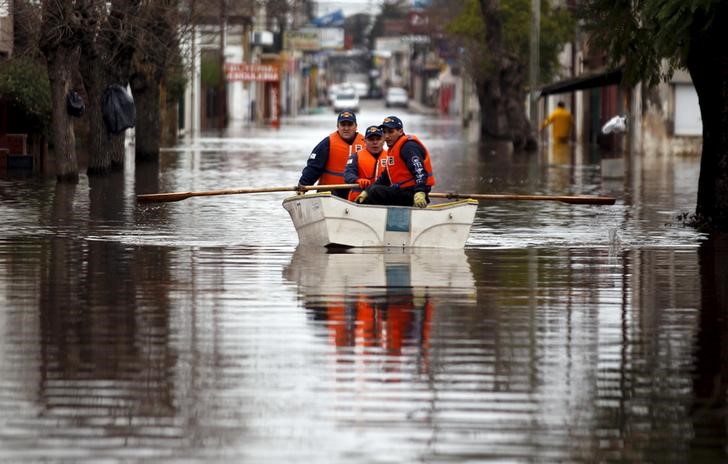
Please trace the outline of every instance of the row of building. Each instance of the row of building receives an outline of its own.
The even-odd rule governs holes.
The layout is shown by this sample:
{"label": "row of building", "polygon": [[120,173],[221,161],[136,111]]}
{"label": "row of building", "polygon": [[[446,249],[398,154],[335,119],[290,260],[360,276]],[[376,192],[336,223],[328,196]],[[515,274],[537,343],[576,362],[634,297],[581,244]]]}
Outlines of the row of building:
{"label": "row of building", "polygon": [[[348,19],[338,10],[325,14],[315,11],[316,4],[309,0],[293,0],[283,11],[262,7],[256,2],[211,1],[184,38],[182,45],[183,56],[187,57],[189,73],[186,92],[170,125],[181,135],[194,135],[217,129],[250,125],[278,125],[282,116],[294,117],[300,113],[314,111],[326,102],[326,87],[342,79],[331,65],[333,58],[363,61],[370,94],[377,97],[390,85],[406,87],[412,100],[437,109],[440,113],[460,118],[464,125],[477,124],[480,118],[488,116],[479,107],[474,87],[462,70],[456,53],[429,19],[426,0],[413,1],[406,17],[385,20],[382,32],[368,48],[356,47],[344,26]],[[535,120],[540,121],[562,100],[572,112],[576,120],[575,142],[617,149],[637,148],[643,151],[699,153],[702,131],[697,96],[687,73],[678,71],[671,81],[650,90],[642,86],[626,87],[621,84],[621,70],[609,70],[601,53],[590,49],[585,34],[574,33],[575,38],[561,53],[561,80],[538,89]],[[12,56],[12,8],[0,8],[0,59]],[[628,116],[630,137],[602,136],[600,127],[617,114]],[[378,6],[364,15],[371,22],[379,12]],[[568,8],[573,1],[553,0]]]}
{"label": "row of building", "polygon": [[[246,124],[276,124],[282,115],[295,117],[298,113],[316,110],[326,99],[326,87],[342,79],[330,64],[333,58],[366,56],[370,80],[369,87],[372,96],[378,96],[390,85],[406,87],[412,100],[436,109],[442,114],[460,118],[464,125],[478,125],[481,117],[487,117],[479,107],[475,89],[460,65],[458,56],[428,15],[427,2],[416,0],[404,18],[385,20],[381,36],[375,38],[370,49],[363,50],[352,47],[351,39],[342,27],[345,19],[339,10],[311,17],[312,8],[299,7],[284,28],[271,22],[264,9],[258,11],[246,27],[229,22],[224,29],[223,40],[219,39],[220,23],[197,27],[192,46],[197,43],[201,53],[190,53],[197,60],[188,90],[182,127],[188,133]],[[702,140],[702,127],[697,95],[688,74],[679,70],[670,81],[653,88],[623,86],[621,69],[609,69],[602,52],[590,48],[587,35],[575,30],[574,40],[565,46],[560,57],[560,80],[537,88],[534,121],[542,121],[562,100],[575,116],[575,143],[615,150],[636,149],[646,153],[700,153]],[[228,70],[224,102],[215,104],[216,89],[206,86],[200,77],[204,72],[206,52],[214,55],[219,51],[220,43],[224,43],[224,59]],[[600,128],[615,115],[626,115],[629,123],[628,135],[603,135]],[[574,1],[553,0],[565,8],[573,7]],[[370,11],[371,20],[380,11]]]}

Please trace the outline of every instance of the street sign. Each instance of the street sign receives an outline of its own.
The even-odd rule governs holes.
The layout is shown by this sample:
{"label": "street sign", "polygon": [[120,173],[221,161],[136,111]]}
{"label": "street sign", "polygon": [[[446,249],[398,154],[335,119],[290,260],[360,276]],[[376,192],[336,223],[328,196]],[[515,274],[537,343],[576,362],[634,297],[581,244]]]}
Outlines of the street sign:
{"label": "street sign", "polygon": [[245,81],[268,82],[279,81],[279,70],[277,66],[264,64],[230,63],[225,63],[224,69],[225,75],[227,81]]}

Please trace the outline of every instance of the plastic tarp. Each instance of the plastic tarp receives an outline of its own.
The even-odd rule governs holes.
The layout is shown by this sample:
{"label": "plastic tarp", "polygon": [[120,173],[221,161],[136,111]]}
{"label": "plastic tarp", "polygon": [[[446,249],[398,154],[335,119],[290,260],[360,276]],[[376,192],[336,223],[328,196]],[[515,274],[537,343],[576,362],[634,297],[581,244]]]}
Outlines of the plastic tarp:
{"label": "plastic tarp", "polygon": [[69,115],[76,117],[81,117],[85,110],[85,104],[83,99],[79,93],[72,89],[67,95],[66,99],[67,107],[67,111]]}
{"label": "plastic tarp", "polygon": [[109,132],[113,134],[118,134],[129,128],[135,127],[136,117],[135,107],[133,99],[122,85],[112,84],[104,91],[102,98],[102,111],[104,122]]}

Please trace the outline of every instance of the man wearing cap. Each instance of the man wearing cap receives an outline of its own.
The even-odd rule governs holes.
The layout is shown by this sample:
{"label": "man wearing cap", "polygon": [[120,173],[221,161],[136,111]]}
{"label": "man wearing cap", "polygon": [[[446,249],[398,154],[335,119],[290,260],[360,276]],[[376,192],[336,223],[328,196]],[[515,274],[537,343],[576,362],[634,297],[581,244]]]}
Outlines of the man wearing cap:
{"label": "man wearing cap", "polygon": [[356,201],[360,203],[405,206],[426,207],[429,201],[428,194],[435,182],[431,165],[431,157],[427,149],[421,141],[414,135],[405,135],[402,122],[397,116],[387,116],[381,125],[385,141],[388,147],[387,169],[375,182],[371,187],[360,194]]}
{"label": "man wearing cap", "polygon": [[365,148],[362,150],[351,155],[346,165],[344,176],[345,182],[351,184],[358,184],[358,187],[350,189],[348,197],[349,201],[355,201],[362,191],[370,186],[386,168],[387,156],[387,152],[384,148],[383,132],[379,126],[369,126],[366,130],[364,135],[365,141]]}
{"label": "man wearing cap", "polygon": [[[321,141],[314,149],[310,155],[306,165],[299,180],[299,185],[305,186],[312,185],[318,181],[319,185],[343,184],[345,167],[350,155],[364,148],[364,137],[357,131],[356,116],[352,111],[343,111],[337,117],[337,130]],[[334,190],[333,194],[343,198],[347,198],[349,190]]]}

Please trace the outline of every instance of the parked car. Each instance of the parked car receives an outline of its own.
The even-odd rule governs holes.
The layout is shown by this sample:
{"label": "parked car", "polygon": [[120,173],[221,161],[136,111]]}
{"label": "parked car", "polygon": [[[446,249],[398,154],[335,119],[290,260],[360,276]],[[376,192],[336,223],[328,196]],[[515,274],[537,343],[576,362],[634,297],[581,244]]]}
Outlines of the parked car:
{"label": "parked car", "polygon": [[366,98],[368,95],[369,91],[369,87],[367,83],[361,82],[355,82],[354,81],[353,86],[356,92],[360,99],[362,98]]}
{"label": "parked car", "polygon": [[330,85],[327,90],[327,96],[329,104],[333,104],[334,99],[336,94],[350,91],[354,92],[356,90],[352,84],[344,82],[345,83],[335,83]]}
{"label": "parked car", "polygon": [[332,84],[328,87],[327,92],[327,97],[329,104],[333,104],[334,99],[336,95],[336,93],[340,91],[340,84]]}
{"label": "parked car", "polygon": [[406,108],[408,107],[408,100],[409,100],[407,92],[404,88],[398,87],[390,87],[387,91],[385,97],[385,107],[394,107],[398,106]]}
{"label": "parked car", "polygon": [[335,94],[332,105],[335,113],[347,110],[354,112],[358,112],[360,103],[359,97],[353,89],[348,88]]}

